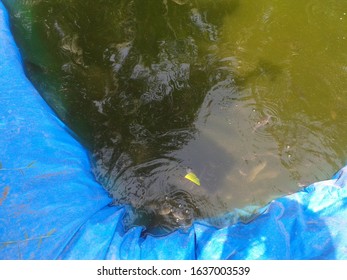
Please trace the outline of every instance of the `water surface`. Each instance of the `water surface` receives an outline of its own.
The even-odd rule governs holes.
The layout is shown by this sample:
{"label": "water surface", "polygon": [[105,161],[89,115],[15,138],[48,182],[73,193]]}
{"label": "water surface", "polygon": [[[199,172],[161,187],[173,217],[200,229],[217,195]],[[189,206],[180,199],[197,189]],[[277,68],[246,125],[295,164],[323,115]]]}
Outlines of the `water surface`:
{"label": "water surface", "polygon": [[[346,157],[345,141],[347,134],[346,114],[347,66],[347,2],[335,0],[326,1],[220,0],[176,0],[60,1],[23,0],[19,1],[4,1],[10,11],[13,31],[22,53],[27,74],[42,95],[64,122],[68,124],[90,152],[95,176],[114,198],[114,204],[129,204],[133,210],[126,218],[125,225],[142,224],[150,230],[158,226],[168,230],[190,225],[194,219],[207,218],[218,227],[235,221],[215,218],[226,212],[251,205],[260,207],[274,198],[291,193],[312,182],[329,178],[344,164]],[[193,172],[200,181],[200,186],[184,177]]]}

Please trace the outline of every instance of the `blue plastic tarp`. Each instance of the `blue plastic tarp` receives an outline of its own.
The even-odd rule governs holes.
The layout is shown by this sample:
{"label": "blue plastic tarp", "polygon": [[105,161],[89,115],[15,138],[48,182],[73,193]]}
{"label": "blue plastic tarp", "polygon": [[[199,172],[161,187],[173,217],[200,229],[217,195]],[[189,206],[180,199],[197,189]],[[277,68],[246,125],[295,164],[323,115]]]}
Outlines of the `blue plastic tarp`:
{"label": "blue plastic tarp", "polygon": [[188,231],[177,231],[165,236],[142,236],[142,227],[134,227],[125,232],[121,221],[127,208],[110,206],[111,199],[103,188],[94,179],[86,151],[75,139],[70,131],[56,116],[33,87],[24,74],[20,55],[9,29],[8,15],[0,1],[0,255],[0,259],[258,259],[347,259],[347,194],[346,190],[347,178],[347,167],[343,168],[331,179],[313,184],[297,193],[274,200],[265,208],[263,213],[252,221],[246,224],[240,222],[226,228],[218,229],[205,224],[196,222]]}

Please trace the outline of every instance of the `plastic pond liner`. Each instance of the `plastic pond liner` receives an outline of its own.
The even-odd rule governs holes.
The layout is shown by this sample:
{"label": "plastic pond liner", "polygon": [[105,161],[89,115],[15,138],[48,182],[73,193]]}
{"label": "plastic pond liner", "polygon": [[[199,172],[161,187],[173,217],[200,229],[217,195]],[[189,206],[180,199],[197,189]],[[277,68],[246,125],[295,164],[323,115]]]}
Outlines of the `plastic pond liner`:
{"label": "plastic pond liner", "polygon": [[346,202],[347,170],[345,166],[330,179],[314,183],[296,193],[276,199],[263,208],[261,214],[247,223],[239,222],[227,227],[215,228],[202,221],[195,223],[186,231],[177,230],[164,236],[142,235],[143,228],[138,226],[125,230],[123,226],[122,219],[127,210],[126,206],[110,206],[111,200],[106,191],[94,180],[87,153],[75,139],[72,132],[59,120],[27,79],[23,71],[21,57],[10,32],[7,12],[0,1],[0,136],[0,259],[252,259],[347,259]]}

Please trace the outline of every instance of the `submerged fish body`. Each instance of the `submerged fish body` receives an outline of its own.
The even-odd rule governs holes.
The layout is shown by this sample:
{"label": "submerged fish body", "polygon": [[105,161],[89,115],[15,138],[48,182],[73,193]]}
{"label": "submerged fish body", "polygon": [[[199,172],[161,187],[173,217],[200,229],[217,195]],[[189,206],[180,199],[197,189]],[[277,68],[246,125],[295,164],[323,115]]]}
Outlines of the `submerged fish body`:
{"label": "submerged fish body", "polygon": [[187,4],[188,0],[172,0],[173,2],[179,5],[182,5]]}
{"label": "submerged fish body", "polygon": [[251,170],[247,178],[248,183],[249,182],[254,182],[257,177],[263,170],[267,165],[267,163],[268,162],[264,161],[260,163],[255,167]]}
{"label": "submerged fish body", "polygon": [[255,132],[259,129],[270,123],[270,121],[272,117],[270,115],[266,115],[263,119],[259,120],[255,126],[254,126],[252,131]]}

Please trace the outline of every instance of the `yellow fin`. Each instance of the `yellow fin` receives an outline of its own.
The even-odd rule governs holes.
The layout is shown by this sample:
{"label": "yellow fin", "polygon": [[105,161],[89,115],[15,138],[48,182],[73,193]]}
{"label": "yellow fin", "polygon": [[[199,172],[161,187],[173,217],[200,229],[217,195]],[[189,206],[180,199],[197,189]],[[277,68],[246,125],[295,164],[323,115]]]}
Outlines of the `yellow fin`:
{"label": "yellow fin", "polygon": [[186,174],[185,177],[187,179],[199,186],[200,186],[200,181],[198,177],[197,177],[195,173],[191,172],[190,172]]}

